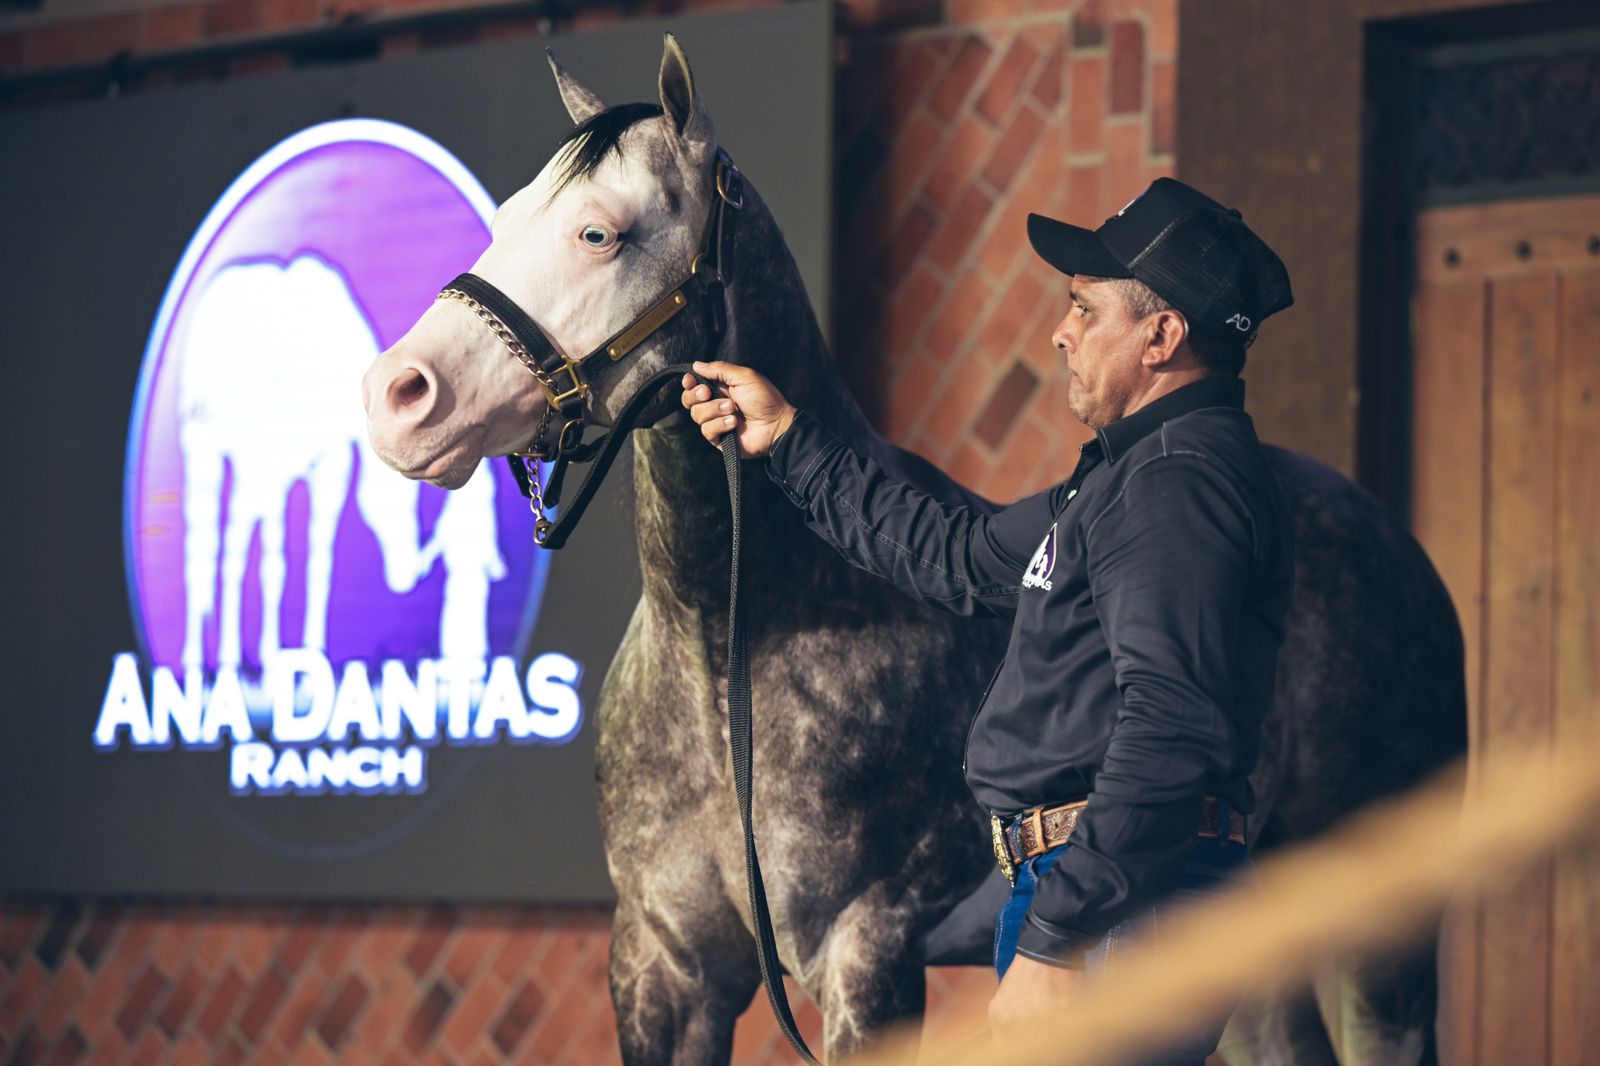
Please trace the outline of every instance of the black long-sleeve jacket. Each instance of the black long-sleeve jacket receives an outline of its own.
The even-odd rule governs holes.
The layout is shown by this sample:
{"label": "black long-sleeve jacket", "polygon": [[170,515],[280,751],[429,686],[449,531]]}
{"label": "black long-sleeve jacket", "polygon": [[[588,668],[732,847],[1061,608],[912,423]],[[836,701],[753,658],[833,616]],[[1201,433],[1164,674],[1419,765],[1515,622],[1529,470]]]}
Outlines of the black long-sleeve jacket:
{"label": "black long-sleeve jacket", "polygon": [[1292,529],[1287,508],[1243,404],[1243,382],[1213,376],[1181,388],[1097,432],[1069,480],[990,515],[945,505],[892,478],[803,413],[773,449],[768,473],[808,515],[808,524],[854,564],[889,580],[911,595],[963,614],[1013,615],[1012,639],[969,733],[965,773],[977,800],[1003,817],[1033,806],[1089,800],[1055,873],[1042,880],[1018,944],[1021,954],[1067,966],[1116,922],[1174,888],[1200,826],[1204,796],[1217,795],[1245,814],[1255,807],[1247,776],[1257,759],[1259,724],[1271,698],[1292,580]]}

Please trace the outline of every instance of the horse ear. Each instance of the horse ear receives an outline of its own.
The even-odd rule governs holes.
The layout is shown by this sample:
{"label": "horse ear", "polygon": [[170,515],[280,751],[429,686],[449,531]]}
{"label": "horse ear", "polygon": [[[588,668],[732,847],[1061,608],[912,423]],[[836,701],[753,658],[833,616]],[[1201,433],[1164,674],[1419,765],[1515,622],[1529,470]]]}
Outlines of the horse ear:
{"label": "horse ear", "polygon": [[711,123],[695,87],[692,72],[685,54],[674,36],[669,33],[664,35],[664,49],[659,80],[660,101],[664,112],[671,120],[674,129],[684,140],[694,144],[711,145],[714,141]]}
{"label": "horse ear", "polygon": [[606,106],[598,97],[572,77],[559,62],[551,50],[546,49],[547,59],[554,75],[561,98],[574,124],[580,124],[599,112],[606,110]]}

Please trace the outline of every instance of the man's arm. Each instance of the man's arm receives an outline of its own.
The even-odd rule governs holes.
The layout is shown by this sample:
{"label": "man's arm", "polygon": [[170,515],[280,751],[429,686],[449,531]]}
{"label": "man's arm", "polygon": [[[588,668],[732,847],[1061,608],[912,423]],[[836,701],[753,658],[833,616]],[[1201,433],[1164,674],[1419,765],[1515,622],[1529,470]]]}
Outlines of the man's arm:
{"label": "man's arm", "polygon": [[728,363],[696,363],[695,372],[717,385],[718,394],[686,377],[683,404],[713,444],[726,432],[736,432],[745,455],[769,455],[768,474],[805,513],[808,525],[852,564],[886,579],[910,595],[962,614],[1004,614],[1012,612],[1026,563],[1053,514],[1049,493],[1028,498],[992,515],[944,503],[889,476],[875,461],[854,452],[818,421],[790,406],[771,384],[754,371]]}
{"label": "man's arm", "polygon": [[1250,510],[1226,475],[1201,457],[1165,456],[1130,475],[1124,494],[1093,521],[1085,535],[1090,582],[1123,704],[1087,806],[1058,865],[1042,882],[1018,941],[1020,955],[1069,967],[1111,926],[1175,887],[1201,824],[1204,795],[1231,765],[1235,727],[1232,678],[1245,595],[1258,547]]}

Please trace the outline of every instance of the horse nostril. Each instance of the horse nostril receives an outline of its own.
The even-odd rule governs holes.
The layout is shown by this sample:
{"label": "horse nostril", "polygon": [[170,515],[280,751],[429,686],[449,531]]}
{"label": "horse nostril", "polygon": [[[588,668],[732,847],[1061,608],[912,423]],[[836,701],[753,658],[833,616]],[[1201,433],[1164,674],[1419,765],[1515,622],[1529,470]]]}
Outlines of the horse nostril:
{"label": "horse nostril", "polygon": [[431,384],[429,378],[416,368],[407,368],[391,380],[388,391],[393,408],[397,410],[404,410],[425,399],[431,390]]}

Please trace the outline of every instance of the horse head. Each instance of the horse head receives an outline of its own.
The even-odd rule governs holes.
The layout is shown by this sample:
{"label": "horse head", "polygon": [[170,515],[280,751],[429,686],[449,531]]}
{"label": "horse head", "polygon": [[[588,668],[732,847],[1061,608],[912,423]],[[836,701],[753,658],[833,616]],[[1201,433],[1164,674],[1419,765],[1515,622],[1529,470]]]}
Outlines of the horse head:
{"label": "horse head", "polygon": [[[702,315],[684,314],[616,365],[596,366],[590,353],[648,309],[689,273],[714,199],[715,131],[694,86],[687,58],[670,34],[665,43],[659,78],[660,104],[608,108],[550,57],[551,68],[574,128],[535,179],[502,204],[491,225],[492,240],[471,271],[501,291],[529,316],[559,353],[578,363],[590,386],[582,416],[592,425],[611,425],[639,381],[672,362],[705,356],[707,331]],[[362,384],[371,444],[383,461],[407,477],[453,489],[465,483],[485,456],[509,454],[527,447],[549,406],[547,394],[486,322],[462,301],[438,300],[368,371]],[[668,397],[646,415],[661,418],[676,408]]]}

